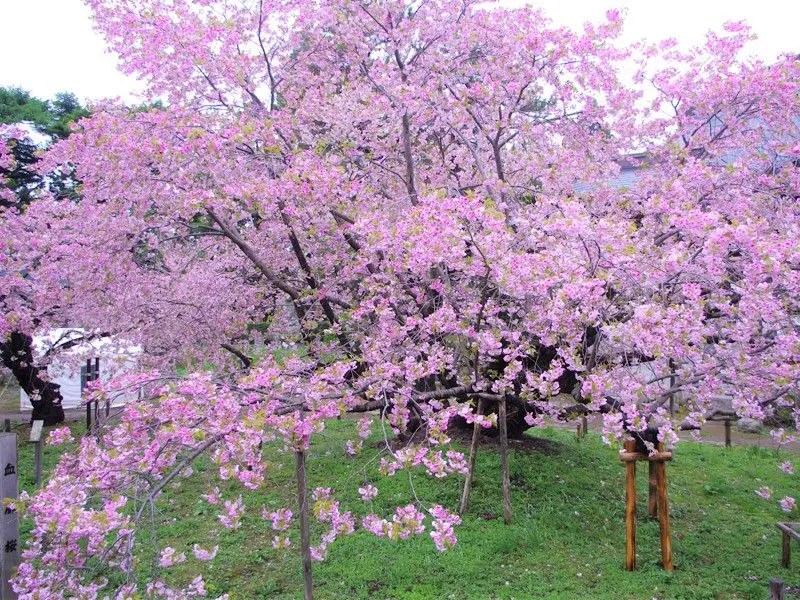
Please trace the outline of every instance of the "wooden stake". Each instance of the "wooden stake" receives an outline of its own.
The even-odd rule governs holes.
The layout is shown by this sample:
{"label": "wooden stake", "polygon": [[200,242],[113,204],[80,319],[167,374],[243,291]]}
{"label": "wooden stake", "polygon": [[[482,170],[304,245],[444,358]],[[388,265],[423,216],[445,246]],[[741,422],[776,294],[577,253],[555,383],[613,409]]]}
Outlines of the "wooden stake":
{"label": "wooden stake", "polygon": [[[636,499],[635,478],[636,466],[634,461],[625,462],[626,472],[626,570],[631,571],[635,570],[636,538]],[[627,452],[635,452],[636,443],[634,439],[624,441],[624,447]]]}
{"label": "wooden stake", "polygon": [[772,579],[769,583],[770,600],[784,600],[785,596],[785,586],[784,582],[778,579]]}
{"label": "wooden stake", "polygon": [[791,540],[790,536],[788,532],[782,529],[782,556],[781,563],[782,567],[786,568],[790,568],[791,548]]}
{"label": "wooden stake", "polygon": [[[667,493],[666,470],[665,462],[659,460],[656,464],[657,475],[658,513],[660,529],[660,536],[662,556],[662,565],[664,569],[669,572],[673,571],[673,567],[671,541],[671,536]],[[661,442],[658,446],[658,451],[663,452],[663,445]]]}
{"label": "wooden stake", "polygon": [[582,437],[587,435],[588,431],[588,419],[586,415],[581,416],[581,429]]}
{"label": "wooden stake", "polygon": [[309,509],[307,495],[307,487],[305,457],[305,450],[296,451],[296,469],[297,489],[298,507],[300,515],[300,535],[301,553],[304,583],[304,600],[313,600],[313,584],[310,548]]}
{"label": "wooden stake", "polygon": [[7,433],[11,432],[11,420],[7,418],[5,419],[4,420],[4,432],[8,432]]}
{"label": "wooden stake", "polygon": [[[674,360],[670,359],[668,364],[670,371],[670,376],[669,381],[670,389],[674,388],[676,383],[675,370],[675,365]],[[675,400],[675,396],[674,392],[669,394],[669,406],[670,416],[674,418]]]}
{"label": "wooden stake", "polygon": [[658,513],[657,482],[657,462],[651,461],[648,464],[648,512],[651,517],[657,517]]}
{"label": "wooden stake", "polygon": [[[473,480],[474,470],[479,441],[481,433],[481,426],[474,423],[468,465],[468,471],[466,476],[460,504],[459,509],[459,514],[464,514],[468,507]],[[483,413],[485,399],[479,398],[476,412],[477,416]]]}
{"label": "wooden stake", "polygon": [[506,524],[511,524],[510,479],[508,461],[508,448],[507,425],[506,419],[507,415],[506,397],[505,394],[499,402],[498,420],[499,424],[500,444],[500,457],[502,476],[503,504],[504,520]]}
{"label": "wooden stake", "polygon": [[731,447],[731,423],[730,419],[724,419],[725,441],[725,447]]}

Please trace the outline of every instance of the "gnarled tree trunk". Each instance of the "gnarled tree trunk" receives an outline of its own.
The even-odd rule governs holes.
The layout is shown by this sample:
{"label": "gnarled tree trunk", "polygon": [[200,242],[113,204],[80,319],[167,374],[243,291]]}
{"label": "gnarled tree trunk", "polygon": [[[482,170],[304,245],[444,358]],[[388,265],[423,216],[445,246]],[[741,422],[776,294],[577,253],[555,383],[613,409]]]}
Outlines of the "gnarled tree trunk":
{"label": "gnarled tree trunk", "polygon": [[62,397],[59,385],[51,382],[42,377],[42,370],[35,364],[33,354],[33,341],[30,335],[15,331],[0,343],[0,359],[5,367],[11,371],[20,386],[29,397],[33,408],[31,420],[43,420],[45,425],[51,425],[62,423],[65,417],[62,404]]}

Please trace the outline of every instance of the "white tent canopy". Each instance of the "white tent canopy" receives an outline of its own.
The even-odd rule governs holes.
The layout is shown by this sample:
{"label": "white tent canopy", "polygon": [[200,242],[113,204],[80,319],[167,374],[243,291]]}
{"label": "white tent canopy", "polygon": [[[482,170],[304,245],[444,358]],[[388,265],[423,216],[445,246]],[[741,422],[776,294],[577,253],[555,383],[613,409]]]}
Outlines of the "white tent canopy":
{"label": "white tent canopy", "polygon": [[[62,396],[62,404],[65,409],[80,407],[85,398],[83,392],[87,382],[96,379],[107,381],[116,375],[135,370],[142,348],[115,337],[103,336],[94,336],[79,328],[58,328],[33,338],[34,358],[47,364],[47,372],[51,381],[59,385]],[[120,394],[111,399],[114,405],[121,405],[137,398],[136,392]],[[20,390],[20,409],[25,412],[32,409],[28,395]]]}

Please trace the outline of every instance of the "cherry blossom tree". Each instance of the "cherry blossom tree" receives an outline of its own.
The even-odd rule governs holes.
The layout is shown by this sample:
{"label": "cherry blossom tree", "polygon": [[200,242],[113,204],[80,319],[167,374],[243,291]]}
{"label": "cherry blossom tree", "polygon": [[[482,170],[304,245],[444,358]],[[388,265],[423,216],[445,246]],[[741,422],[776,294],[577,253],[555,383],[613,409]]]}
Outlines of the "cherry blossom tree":
{"label": "cherry blossom tree", "polygon": [[[435,477],[473,473],[475,444],[468,459],[450,447],[449,425],[459,420],[507,436],[577,412],[602,412],[608,441],[657,428],[658,439],[672,445],[677,417],[701,425],[715,396],[730,396],[739,414],[760,417],[780,406],[791,406],[798,377],[798,109],[799,62],[790,56],[768,65],[739,56],[750,32],[736,23],[687,53],[670,42],[624,48],[616,41],[622,25],[618,12],[577,32],[554,26],[538,10],[497,8],[478,2],[223,0],[88,0],[112,49],[165,105],[145,112],[105,104],[44,158],[42,169],[72,168],[82,183],[79,202],[38,201],[23,215],[8,215],[17,272],[30,267],[29,287],[36,304],[92,331],[109,331],[145,346],[148,372],[122,378],[96,390],[102,396],[141,386],[146,398],[62,460],[49,484],[25,504],[35,526],[15,585],[24,598],[39,593],[128,596],[143,585],[133,577],[139,523],[169,484],[188,474],[192,461],[208,452],[222,476],[254,489],[263,484],[262,442],[282,444],[297,466],[298,506],[266,515],[279,549],[290,543],[284,532],[297,514],[309,598],[311,559],[321,559],[334,539],[360,528],[393,541],[428,531],[438,551],[452,547],[459,517],[440,505],[406,504],[391,515],[370,514],[359,524],[328,489],[306,495],[305,462],[309,440],[342,412],[375,412],[406,444],[388,451],[380,468],[387,477],[407,468]],[[247,506],[211,490],[205,499],[220,507],[220,525],[235,528]],[[155,596],[190,597],[204,591],[201,578],[178,590],[156,577],[143,590]],[[167,547],[158,558],[162,565],[211,558],[217,550],[198,547],[192,559]],[[309,540],[308,505],[331,530],[318,541]],[[346,450],[357,455],[370,427],[366,423]],[[620,170],[635,161],[634,183],[621,186]],[[379,491],[372,483],[358,490],[366,502]],[[670,415],[667,402],[678,395],[681,414]],[[196,372],[185,377],[171,375],[178,363]],[[629,82],[623,64],[637,65]]]}

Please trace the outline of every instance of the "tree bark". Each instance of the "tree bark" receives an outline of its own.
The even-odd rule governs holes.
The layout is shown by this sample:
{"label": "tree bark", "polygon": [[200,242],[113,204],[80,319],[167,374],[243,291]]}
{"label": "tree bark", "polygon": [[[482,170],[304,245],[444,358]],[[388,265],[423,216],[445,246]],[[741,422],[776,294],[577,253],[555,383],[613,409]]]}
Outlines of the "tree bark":
{"label": "tree bark", "polygon": [[[533,414],[538,414],[535,409],[527,408],[524,401],[510,394],[507,398],[506,425],[507,437],[510,439],[519,439],[523,438],[525,432],[532,427],[526,423],[525,418],[527,412],[533,412]],[[464,418],[456,415],[449,423],[448,427],[453,429],[454,431],[471,432],[473,428],[472,424],[466,422]],[[493,438],[500,435],[499,428],[495,426],[481,431],[489,438]],[[485,410],[487,415],[499,412],[499,403],[493,403]]]}
{"label": "tree bark", "polygon": [[33,341],[31,336],[15,330],[0,344],[0,359],[5,367],[11,371],[21,388],[29,397],[33,408],[31,420],[43,420],[45,425],[54,425],[64,422],[65,417],[62,404],[62,397],[59,385],[46,380],[46,374],[43,378],[42,370],[34,363],[33,348]]}

